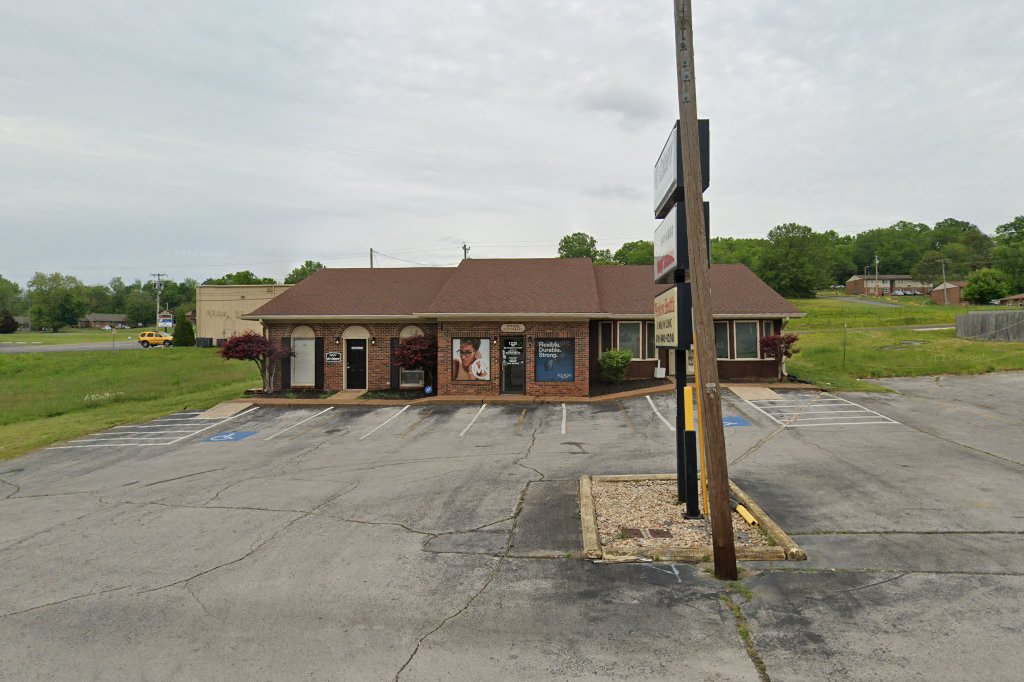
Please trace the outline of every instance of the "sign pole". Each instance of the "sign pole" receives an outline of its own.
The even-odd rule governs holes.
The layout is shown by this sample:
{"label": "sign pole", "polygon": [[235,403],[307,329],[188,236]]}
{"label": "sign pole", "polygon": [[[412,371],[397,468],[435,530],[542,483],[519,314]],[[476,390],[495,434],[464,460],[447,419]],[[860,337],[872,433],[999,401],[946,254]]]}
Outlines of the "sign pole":
{"label": "sign pole", "polygon": [[696,99],[691,0],[674,0],[676,39],[677,83],[679,107],[679,132],[682,154],[685,212],[689,251],[689,269],[693,307],[695,354],[699,359],[700,374],[696,377],[696,387],[702,397],[701,434],[704,441],[708,473],[709,497],[715,574],[719,579],[735,580],[738,576],[729,497],[729,487],[724,433],[710,293],[710,278],[704,216]]}

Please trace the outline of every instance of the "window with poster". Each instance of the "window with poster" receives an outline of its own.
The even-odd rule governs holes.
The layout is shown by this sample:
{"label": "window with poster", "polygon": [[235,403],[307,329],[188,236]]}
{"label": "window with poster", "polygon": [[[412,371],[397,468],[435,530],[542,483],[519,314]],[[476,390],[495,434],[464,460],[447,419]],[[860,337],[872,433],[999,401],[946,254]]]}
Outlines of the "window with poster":
{"label": "window with poster", "polygon": [[459,338],[452,338],[452,381],[487,381],[491,380],[490,365],[490,339],[483,337],[463,337]]}
{"label": "window with poster", "polygon": [[537,339],[535,346],[536,357],[535,364],[535,381],[540,382],[575,382],[575,339]]}

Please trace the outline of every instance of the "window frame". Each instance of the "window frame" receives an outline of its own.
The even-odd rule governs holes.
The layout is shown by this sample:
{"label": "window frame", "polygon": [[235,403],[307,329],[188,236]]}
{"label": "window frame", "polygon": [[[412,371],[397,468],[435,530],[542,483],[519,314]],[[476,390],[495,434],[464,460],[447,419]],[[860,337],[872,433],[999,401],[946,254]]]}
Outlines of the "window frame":
{"label": "window frame", "polygon": [[[732,320],[733,332],[733,344],[732,353],[735,360],[762,360],[760,350],[760,323],[756,320]],[[752,357],[740,357],[738,349],[738,337],[737,324],[753,324],[755,333],[754,340],[754,347],[755,355]]]}
{"label": "window frame", "polygon": [[723,325],[726,331],[726,356],[722,357],[718,356],[718,352],[717,331],[715,334],[716,360],[731,360],[732,338],[732,334],[731,323],[726,320],[724,321],[714,321],[714,328],[716,331],[719,325]]}
{"label": "window frame", "polygon": [[623,325],[637,325],[637,353],[631,358],[631,362],[636,361],[643,360],[642,353],[644,349],[642,336],[643,326],[641,320],[632,320],[630,321],[620,321],[616,326],[615,342],[616,342],[615,348],[619,350],[633,350],[631,349],[624,349],[621,341],[621,331]]}
{"label": "window frame", "polygon": [[658,355],[658,348],[655,346],[654,321],[644,321],[643,329],[646,335],[645,337],[646,343],[643,344],[645,353],[644,358],[648,360],[657,359]]}

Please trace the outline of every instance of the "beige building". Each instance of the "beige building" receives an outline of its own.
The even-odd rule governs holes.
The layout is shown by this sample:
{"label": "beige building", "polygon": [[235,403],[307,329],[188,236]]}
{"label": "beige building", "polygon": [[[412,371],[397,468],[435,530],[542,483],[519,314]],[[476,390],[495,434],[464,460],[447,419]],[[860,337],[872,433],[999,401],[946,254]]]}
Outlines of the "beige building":
{"label": "beige building", "polygon": [[210,339],[210,344],[215,345],[234,334],[251,330],[262,334],[262,325],[257,321],[244,320],[240,317],[248,314],[290,288],[292,285],[207,285],[197,287],[196,333],[197,341],[201,346],[206,344],[199,339]]}

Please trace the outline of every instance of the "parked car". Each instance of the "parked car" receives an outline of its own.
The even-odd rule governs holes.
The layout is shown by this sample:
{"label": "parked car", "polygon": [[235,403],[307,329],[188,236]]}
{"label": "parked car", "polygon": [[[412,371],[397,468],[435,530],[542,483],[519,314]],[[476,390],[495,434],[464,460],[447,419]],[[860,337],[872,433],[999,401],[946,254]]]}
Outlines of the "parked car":
{"label": "parked car", "polygon": [[141,346],[145,348],[152,346],[160,346],[169,347],[173,345],[173,336],[167,334],[163,332],[155,331],[144,331],[139,334],[138,339]]}

